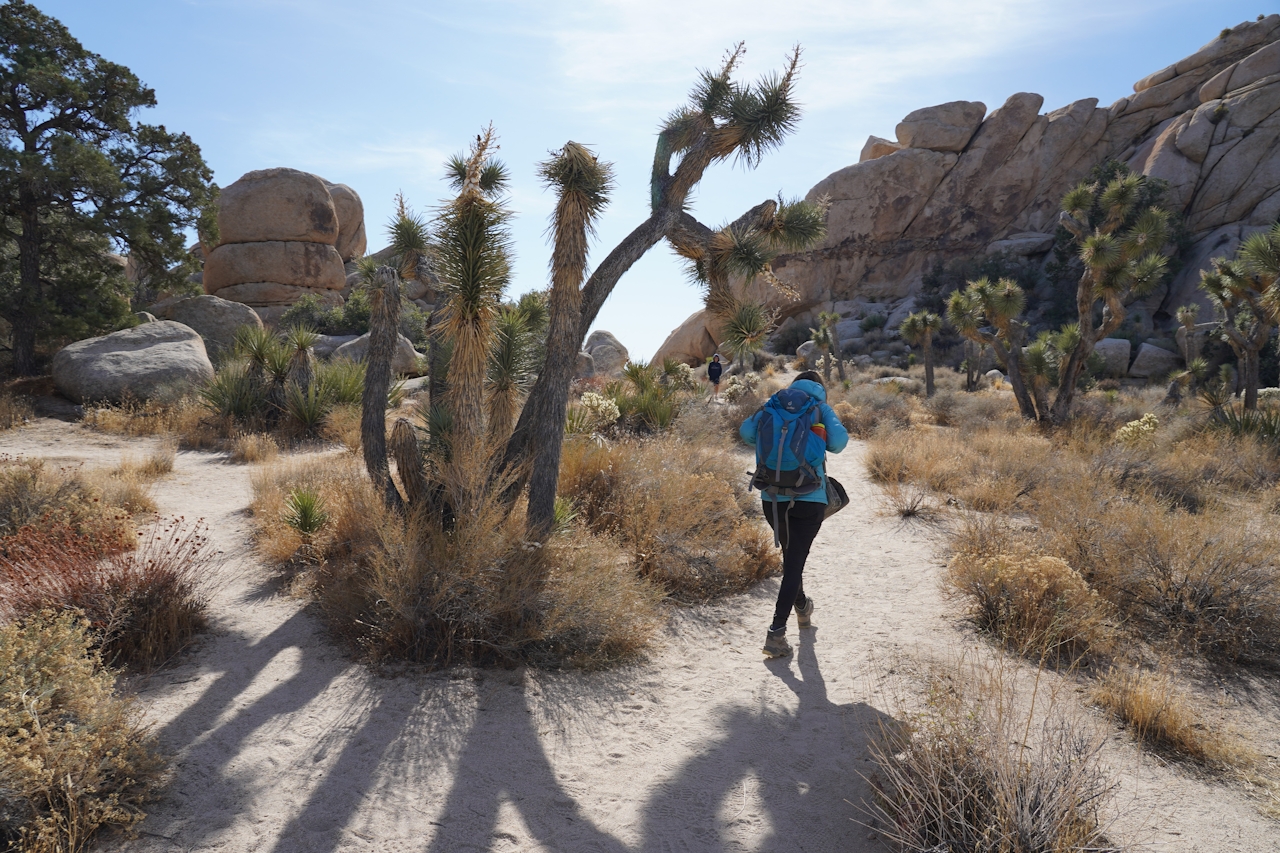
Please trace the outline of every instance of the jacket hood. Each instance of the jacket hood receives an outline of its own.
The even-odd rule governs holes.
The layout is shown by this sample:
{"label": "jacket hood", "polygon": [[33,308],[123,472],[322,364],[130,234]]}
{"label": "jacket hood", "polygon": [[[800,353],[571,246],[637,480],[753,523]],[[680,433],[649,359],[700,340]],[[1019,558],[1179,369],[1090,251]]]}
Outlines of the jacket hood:
{"label": "jacket hood", "polygon": [[790,387],[801,390],[820,401],[825,403],[827,400],[826,392],[823,386],[818,383],[807,379],[795,381]]}

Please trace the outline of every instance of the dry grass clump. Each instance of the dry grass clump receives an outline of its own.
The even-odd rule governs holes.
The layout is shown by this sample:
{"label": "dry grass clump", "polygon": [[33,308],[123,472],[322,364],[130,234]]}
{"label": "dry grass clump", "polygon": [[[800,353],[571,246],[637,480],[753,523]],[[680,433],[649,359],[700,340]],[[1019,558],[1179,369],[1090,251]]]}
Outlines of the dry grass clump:
{"label": "dry grass clump", "polygon": [[1097,682],[1092,693],[1093,701],[1116,716],[1145,745],[1171,757],[1191,760],[1212,769],[1218,769],[1251,764],[1256,756],[1238,739],[1226,733],[1214,730],[1204,723],[1188,696],[1177,688],[1168,673],[1112,666]]}
{"label": "dry grass clump", "polygon": [[102,556],[94,544],[68,530],[14,536],[0,559],[0,622],[25,618],[36,612],[74,610],[83,614],[98,650],[110,665],[148,671],[176,655],[205,627],[207,602],[203,584],[212,555],[201,525],[174,520],[138,538],[137,548]]}
{"label": "dry grass clump", "polygon": [[1078,483],[1048,491],[1038,496],[1036,515],[1046,551],[1064,556],[1136,628],[1140,628],[1149,639],[1170,639],[1192,652],[1232,661],[1265,659],[1280,649],[1280,542],[1271,530],[1226,508],[1194,514],[1169,506],[1154,495],[1119,498],[1103,483]]}
{"label": "dry grass clump", "polygon": [[44,611],[0,627],[0,846],[21,853],[79,853],[102,826],[130,828],[145,817],[142,807],[154,796],[163,764],[132,702],[113,696],[114,674],[102,666],[91,634],[76,613]]}
{"label": "dry grass clump", "polygon": [[85,426],[109,434],[139,437],[163,435],[176,436],[184,448],[205,449],[219,446],[229,434],[230,424],[223,419],[215,418],[198,398],[187,396],[172,401],[156,400],[141,402],[128,401],[114,405],[100,404],[86,408],[82,421]]}
{"label": "dry grass clump", "polygon": [[1075,853],[1079,851],[1119,851],[1106,835],[1109,803],[1116,786],[1106,778],[1098,760],[1103,738],[1050,703],[1035,715],[1016,704],[1013,689],[998,672],[968,671],[958,666],[956,674],[933,674],[923,710],[908,716],[908,725],[884,731],[871,751],[877,770],[871,781],[879,794],[873,808],[883,834],[905,851],[1000,851],[1004,853]]}
{"label": "dry grass clump", "polygon": [[[306,543],[308,559],[316,561],[356,561],[381,544],[380,527],[387,517],[384,505],[370,484],[361,461],[350,455],[323,454],[305,456],[266,465],[254,473],[251,480],[254,496],[251,506],[258,532],[258,549],[271,561],[280,564],[291,562]],[[289,496],[302,491],[312,492],[324,499],[327,519],[315,532],[304,532],[289,524]]]}
{"label": "dry grass clump", "polygon": [[882,385],[856,385],[847,390],[833,390],[828,397],[833,409],[853,438],[870,438],[883,424],[899,430],[911,425],[913,413],[918,410],[917,398],[903,390],[895,382]]}
{"label": "dry grass clump", "polygon": [[[361,453],[361,408],[357,405],[339,405],[334,407],[325,418],[322,434],[327,439],[340,443],[349,451],[356,454]],[[395,419],[389,412],[386,421],[388,425],[393,424]]]}
{"label": "dry grass clump", "polygon": [[[997,542],[986,541],[973,550],[959,550],[950,561],[942,579],[951,593],[967,602],[969,615],[976,627],[1023,656],[1060,665],[1074,663],[1109,646],[1111,632],[1107,624],[1107,604],[1063,559],[1034,552],[1011,541]],[[980,535],[970,535],[970,542],[980,543]]]}
{"label": "dry grass clump", "polygon": [[34,417],[34,410],[27,398],[0,390],[0,431],[6,430],[22,425]]}
{"label": "dry grass clump", "polygon": [[271,462],[277,458],[279,451],[279,446],[273,437],[267,434],[259,433],[250,433],[237,436],[232,440],[229,455],[229,461],[238,464],[257,464]]}
{"label": "dry grass clump", "polygon": [[[671,596],[680,601],[700,601],[746,589],[781,568],[771,535],[756,515],[758,501],[747,495],[741,463],[722,453],[674,439],[598,444],[586,438],[566,442],[561,463],[559,494],[572,501],[578,515],[592,532],[617,537],[637,572],[660,585]],[[730,484],[741,482],[739,490]]]}
{"label": "dry grass clump", "polygon": [[117,491],[104,495],[97,484],[113,478],[100,476],[93,482],[76,470],[50,468],[43,460],[0,460],[0,554],[5,552],[24,536],[54,531],[67,531],[90,546],[99,554],[133,548],[135,529],[128,510],[122,502],[129,497]]}
{"label": "dry grass clump", "polygon": [[[303,549],[314,564],[303,586],[318,603],[335,630],[371,661],[408,660],[433,666],[494,662],[597,667],[634,655],[647,642],[657,624],[658,590],[617,557],[617,543],[579,528],[555,534],[543,547],[527,542],[523,509],[508,513],[495,497],[482,499],[478,510],[445,522],[440,513],[423,510],[407,522],[387,514],[355,457],[329,455],[269,466],[254,476],[254,512],[260,529],[259,546],[273,559],[283,563]],[[290,497],[311,494],[323,500],[325,522],[312,534],[290,523]]]}
{"label": "dry grass clump", "polygon": [[494,501],[486,501],[478,512],[459,519],[448,529],[435,513],[420,513],[405,528],[396,523],[381,526],[382,541],[365,562],[331,562],[319,567],[313,590],[328,617],[371,660],[402,659],[439,667],[460,663],[528,663],[550,667],[565,663],[586,668],[601,667],[636,654],[645,646],[657,624],[658,591],[617,561],[612,543],[580,530],[554,536],[541,547],[525,541],[523,512],[508,513]]}

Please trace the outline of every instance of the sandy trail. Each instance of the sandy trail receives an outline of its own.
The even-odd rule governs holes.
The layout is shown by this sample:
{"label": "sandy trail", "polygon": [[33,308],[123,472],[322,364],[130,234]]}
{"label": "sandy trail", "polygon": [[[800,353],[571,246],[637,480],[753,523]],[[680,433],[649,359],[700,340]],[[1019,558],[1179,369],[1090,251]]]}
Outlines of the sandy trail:
{"label": "sandy trail", "polygon": [[[765,663],[759,651],[778,581],[717,605],[677,611],[646,662],[604,674],[469,670],[382,678],[349,661],[302,602],[283,594],[251,550],[250,467],[228,465],[220,454],[181,452],[174,475],[159,482],[154,493],[163,513],[205,518],[222,557],[216,571],[212,632],[180,660],[136,687],[164,747],[176,757],[173,783],[133,841],[108,840],[106,847],[142,852],[333,853],[340,851],[883,851],[857,805],[867,796],[867,732],[890,717],[873,672],[898,653],[938,657],[978,647],[938,592],[939,534],[886,516],[877,490],[866,479],[857,442],[829,465],[849,488],[853,506],[825,524],[810,559],[805,588],[818,600],[813,632],[789,631],[797,656]],[[1161,851],[1255,851],[1280,849],[1280,826],[1262,817],[1237,788],[1197,781],[1140,754],[1117,732],[1105,756],[1123,782],[1121,801],[1142,823],[1131,830]],[[0,437],[0,453],[115,465],[123,453],[144,454],[151,442],[103,437],[73,425],[45,421]]]}

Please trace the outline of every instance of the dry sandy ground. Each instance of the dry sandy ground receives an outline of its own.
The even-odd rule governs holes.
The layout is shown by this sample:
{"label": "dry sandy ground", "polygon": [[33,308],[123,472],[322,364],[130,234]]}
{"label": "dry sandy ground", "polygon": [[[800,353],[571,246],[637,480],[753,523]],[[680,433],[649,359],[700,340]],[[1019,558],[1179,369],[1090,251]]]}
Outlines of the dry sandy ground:
{"label": "dry sandy ground", "polygon": [[[137,688],[162,743],[175,757],[174,781],[133,842],[108,839],[104,847],[144,853],[221,850],[230,853],[335,853],[339,851],[883,851],[858,805],[867,794],[867,735],[894,710],[877,678],[899,655],[938,657],[977,647],[938,592],[939,534],[887,516],[877,490],[865,480],[856,443],[830,464],[855,501],[823,528],[810,561],[805,585],[818,601],[814,631],[790,632],[797,656],[766,663],[759,652],[777,581],[718,605],[676,612],[646,663],[603,674],[475,671],[378,677],[350,662],[301,602],[284,594],[250,550],[250,467],[228,465],[219,454],[181,452],[175,473],[156,485],[161,512],[205,519],[223,556],[213,578],[213,631],[184,657]],[[1114,733],[1105,758],[1122,783],[1123,835],[1159,851],[1260,851],[1280,849],[1280,826],[1263,817],[1237,787],[1197,780],[1138,753],[1123,735]],[[0,435],[0,453],[115,464],[124,452],[145,453],[147,440],[122,441],[43,419],[28,428]]]}

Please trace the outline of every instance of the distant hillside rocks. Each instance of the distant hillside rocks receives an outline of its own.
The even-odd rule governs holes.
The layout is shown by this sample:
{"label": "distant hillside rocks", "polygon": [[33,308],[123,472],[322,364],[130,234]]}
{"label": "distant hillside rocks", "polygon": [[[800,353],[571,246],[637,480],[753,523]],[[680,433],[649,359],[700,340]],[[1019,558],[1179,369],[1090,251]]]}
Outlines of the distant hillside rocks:
{"label": "distant hillside rocks", "polygon": [[[1041,115],[1042,96],[1018,92],[990,114],[982,103],[960,101],[913,111],[896,128],[896,142],[871,136],[858,162],[834,172],[811,189],[808,199],[831,198],[827,240],[815,250],[784,256],[774,264],[777,275],[800,292],[799,300],[775,305],[791,325],[813,324],[817,311],[867,302],[886,306],[889,312],[920,292],[925,273],[937,263],[1001,251],[1047,265],[1052,255],[1060,197],[1099,164],[1113,158],[1169,184],[1166,206],[1182,214],[1190,242],[1180,272],[1142,307],[1156,329],[1172,329],[1175,307],[1202,299],[1196,283],[1211,258],[1233,252],[1243,236],[1271,225],[1280,214],[1280,14],[1228,30],[1192,55],[1137,82],[1132,95],[1102,109],[1092,97]],[[714,349],[719,333],[701,312],[684,321],[655,356],[702,360]]]}

